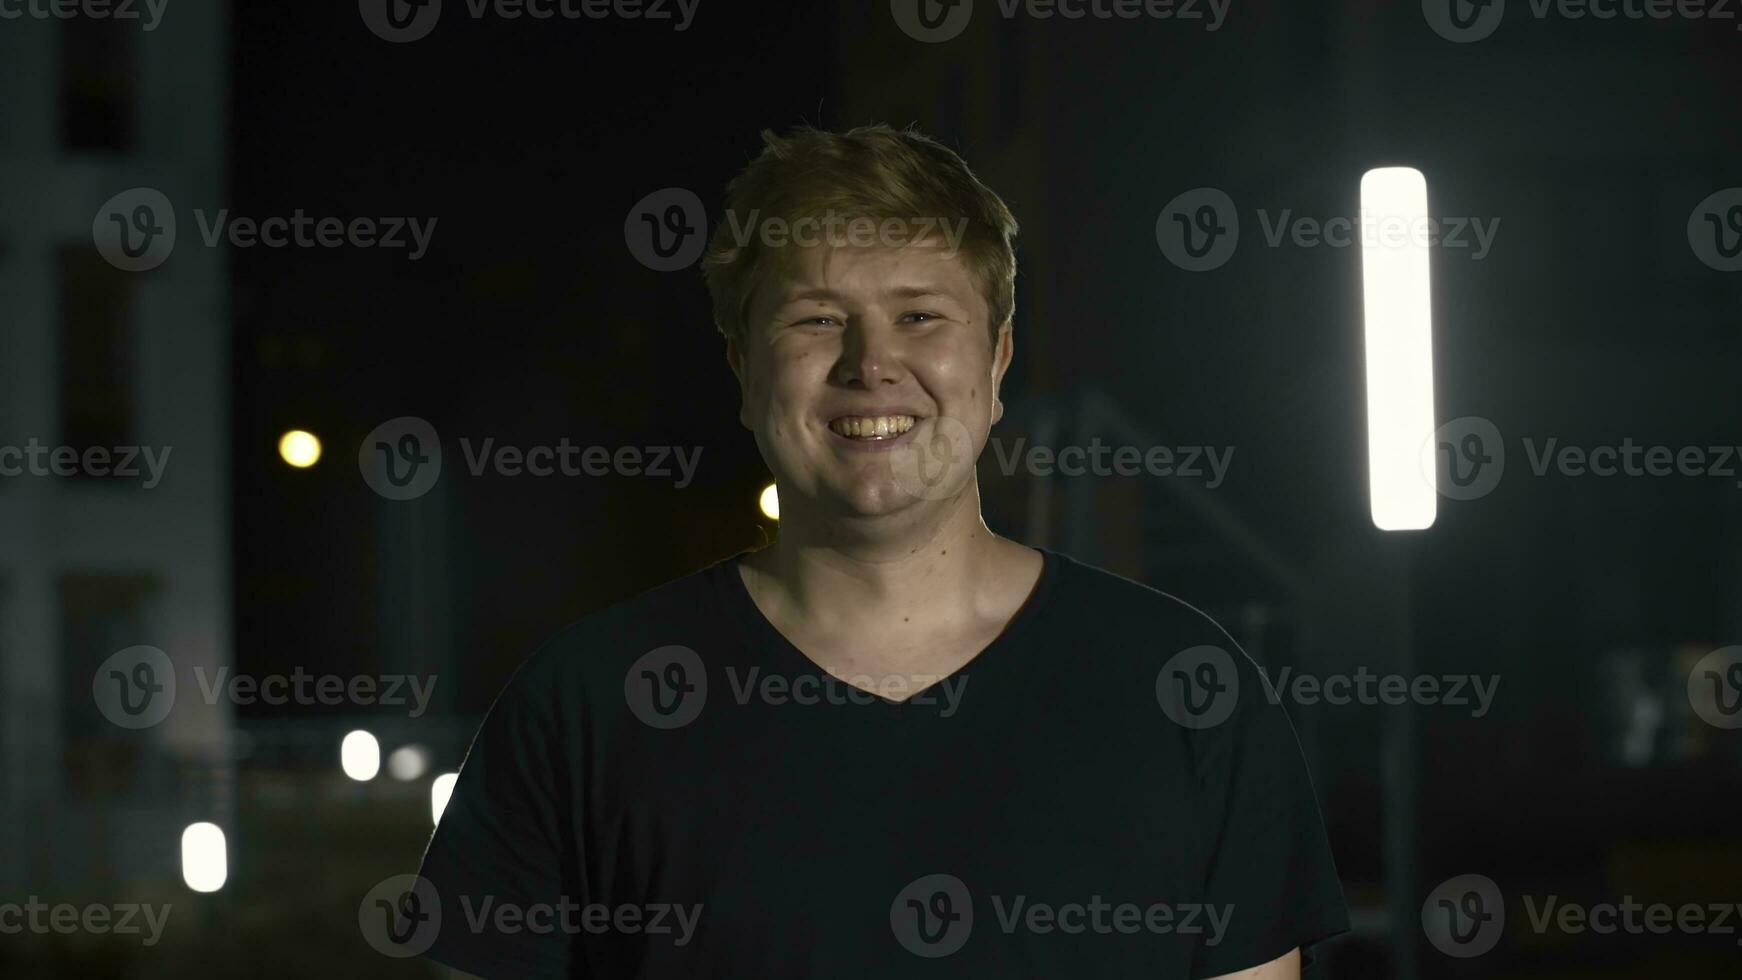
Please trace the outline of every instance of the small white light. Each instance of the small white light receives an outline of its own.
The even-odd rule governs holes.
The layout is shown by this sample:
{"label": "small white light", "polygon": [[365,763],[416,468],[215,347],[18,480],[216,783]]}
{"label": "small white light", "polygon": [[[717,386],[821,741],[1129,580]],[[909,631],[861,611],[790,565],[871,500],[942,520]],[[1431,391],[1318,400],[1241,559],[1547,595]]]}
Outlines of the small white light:
{"label": "small white light", "polygon": [[427,771],[429,763],[429,754],[421,745],[406,745],[395,749],[388,755],[387,766],[389,772],[395,780],[410,781],[419,778]]}
{"label": "small white light", "polygon": [[188,887],[197,892],[209,893],[221,889],[227,880],[227,852],[225,835],[222,829],[210,822],[197,822],[186,826],[181,837],[181,857],[183,878]]}
{"label": "small white light", "polygon": [[1435,438],[1430,280],[1429,217],[1426,178],[1415,168],[1394,167],[1369,170],[1360,183],[1370,501],[1372,521],[1381,530],[1418,530],[1433,526],[1437,512],[1437,488],[1422,472],[1422,454]]}
{"label": "small white light", "polygon": [[775,483],[769,483],[761,492],[759,499],[759,506],[763,514],[772,520],[779,521],[779,503],[777,489]]}
{"label": "small white light", "polygon": [[432,824],[439,824],[440,819],[450,799],[458,777],[457,773],[449,772],[437,776],[431,785],[431,802]]}
{"label": "small white light", "polygon": [[341,745],[341,766],[345,774],[354,781],[371,781],[380,770],[380,748],[377,739],[367,731],[355,730],[345,736]]}
{"label": "small white light", "polygon": [[313,434],[305,430],[296,429],[288,431],[281,436],[278,446],[281,457],[287,464],[295,468],[309,468],[319,461],[322,453],[321,441]]}

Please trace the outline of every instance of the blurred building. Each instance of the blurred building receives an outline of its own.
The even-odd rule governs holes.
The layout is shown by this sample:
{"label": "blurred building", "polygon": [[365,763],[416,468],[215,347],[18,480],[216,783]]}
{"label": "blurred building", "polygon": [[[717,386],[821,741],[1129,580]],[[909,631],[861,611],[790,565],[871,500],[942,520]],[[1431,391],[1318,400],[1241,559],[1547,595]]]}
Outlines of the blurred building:
{"label": "blurred building", "polygon": [[[230,828],[230,708],[202,691],[232,659],[229,532],[228,285],[225,252],[201,241],[187,208],[216,198],[225,176],[228,46],[226,11],[208,0],[163,7],[156,21],[49,17],[34,9],[0,29],[0,280],[0,446],[39,450],[106,448],[115,467],[132,451],[155,452],[160,468],[152,474],[140,452],[132,466],[140,475],[57,475],[11,452],[0,480],[0,772],[6,845],[0,848],[0,892],[99,900],[123,888],[179,885],[179,837],[185,824],[206,819]],[[173,709],[160,724],[131,731],[107,721],[92,698],[96,669],[110,655],[137,644],[160,648],[174,661],[177,685]],[[165,262],[149,271],[125,271],[101,256],[92,235],[107,201],[140,186],[162,192],[184,217],[179,242]]]}

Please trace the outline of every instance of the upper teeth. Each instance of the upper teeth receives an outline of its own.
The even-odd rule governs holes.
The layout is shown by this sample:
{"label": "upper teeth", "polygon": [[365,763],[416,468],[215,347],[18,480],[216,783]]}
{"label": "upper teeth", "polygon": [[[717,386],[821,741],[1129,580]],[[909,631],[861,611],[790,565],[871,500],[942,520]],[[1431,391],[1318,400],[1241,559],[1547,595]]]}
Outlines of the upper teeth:
{"label": "upper teeth", "polygon": [[828,424],[835,433],[851,438],[885,438],[902,434],[912,428],[915,423],[915,417],[904,415],[875,417],[844,417],[835,420]]}

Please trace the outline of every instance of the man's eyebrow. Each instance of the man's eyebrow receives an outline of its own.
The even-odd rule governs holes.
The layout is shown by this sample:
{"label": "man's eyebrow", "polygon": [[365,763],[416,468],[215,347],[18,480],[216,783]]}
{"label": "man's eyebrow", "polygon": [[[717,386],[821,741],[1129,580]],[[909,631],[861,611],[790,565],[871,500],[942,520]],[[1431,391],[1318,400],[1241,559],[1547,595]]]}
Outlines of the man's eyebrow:
{"label": "man's eyebrow", "polygon": [[[954,295],[949,289],[941,285],[931,284],[915,284],[888,288],[884,292],[885,296],[896,299],[910,299],[932,297],[950,298]],[[840,294],[826,286],[797,289],[777,297],[777,302],[782,305],[809,300],[827,301],[840,299]]]}

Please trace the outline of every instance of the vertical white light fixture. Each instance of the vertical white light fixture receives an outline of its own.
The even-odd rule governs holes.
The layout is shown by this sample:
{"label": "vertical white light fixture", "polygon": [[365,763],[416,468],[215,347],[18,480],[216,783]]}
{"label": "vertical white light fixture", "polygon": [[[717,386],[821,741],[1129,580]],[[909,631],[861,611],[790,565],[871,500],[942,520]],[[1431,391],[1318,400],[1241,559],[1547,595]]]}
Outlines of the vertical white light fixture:
{"label": "vertical white light fixture", "polygon": [[207,893],[219,890],[227,881],[227,852],[225,835],[222,829],[210,822],[197,822],[187,826],[182,833],[181,842],[182,873],[187,886],[194,891]]}
{"label": "vertical white light fixture", "polygon": [[1428,529],[1437,514],[1437,469],[1432,458],[1435,429],[1429,259],[1429,218],[1426,183],[1422,172],[1405,166],[1370,169],[1361,179],[1361,213],[1370,503],[1372,520],[1378,529],[1392,531]]}

